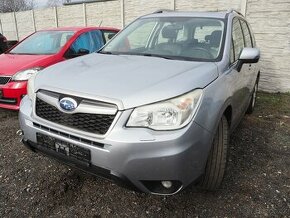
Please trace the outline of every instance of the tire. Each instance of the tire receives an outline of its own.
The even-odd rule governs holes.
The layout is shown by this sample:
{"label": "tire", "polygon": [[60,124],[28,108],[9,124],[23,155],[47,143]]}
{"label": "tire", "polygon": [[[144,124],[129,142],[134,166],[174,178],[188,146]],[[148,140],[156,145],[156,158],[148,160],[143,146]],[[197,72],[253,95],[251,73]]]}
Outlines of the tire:
{"label": "tire", "polygon": [[254,87],[253,94],[252,92],[251,100],[249,104],[248,108],[246,112],[246,114],[252,114],[254,111],[254,109],[256,102],[258,87],[258,81],[257,81]]}
{"label": "tire", "polygon": [[226,166],[227,158],[227,150],[229,142],[229,125],[227,120],[225,116],[224,115],[220,121],[213,143],[207,162],[205,172],[199,184],[201,188],[209,191],[213,191],[217,189],[221,184],[224,176]]}

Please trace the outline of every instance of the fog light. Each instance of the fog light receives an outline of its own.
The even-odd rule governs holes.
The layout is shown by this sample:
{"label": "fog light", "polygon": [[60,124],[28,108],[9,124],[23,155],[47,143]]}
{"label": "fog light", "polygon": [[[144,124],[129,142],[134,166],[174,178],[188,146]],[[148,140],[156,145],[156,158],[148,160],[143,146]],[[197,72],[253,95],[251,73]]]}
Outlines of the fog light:
{"label": "fog light", "polygon": [[172,182],[170,181],[162,181],[161,183],[163,186],[164,187],[168,189],[170,189],[172,186]]}

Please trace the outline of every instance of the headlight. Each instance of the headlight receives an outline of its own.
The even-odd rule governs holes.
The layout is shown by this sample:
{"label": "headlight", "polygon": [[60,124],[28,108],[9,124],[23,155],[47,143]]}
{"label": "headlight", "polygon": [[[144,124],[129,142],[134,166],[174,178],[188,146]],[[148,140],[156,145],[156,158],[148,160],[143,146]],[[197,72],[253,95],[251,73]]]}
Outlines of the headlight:
{"label": "headlight", "polygon": [[134,109],[127,123],[127,127],[145,127],[156,130],[172,130],[181,128],[188,124],[192,119],[195,113],[198,108],[201,101],[202,93],[202,89],[198,89],[191,92],[173,99],[168,100],[140,107]]}
{"label": "headlight", "polygon": [[28,81],[27,86],[27,94],[31,100],[33,100],[35,95],[34,88],[34,84],[35,78],[37,74],[33,74]]}
{"label": "headlight", "polygon": [[34,68],[33,68],[21,71],[15,74],[12,78],[13,81],[25,81],[29,79],[32,75],[43,69],[42,67],[36,67]]}

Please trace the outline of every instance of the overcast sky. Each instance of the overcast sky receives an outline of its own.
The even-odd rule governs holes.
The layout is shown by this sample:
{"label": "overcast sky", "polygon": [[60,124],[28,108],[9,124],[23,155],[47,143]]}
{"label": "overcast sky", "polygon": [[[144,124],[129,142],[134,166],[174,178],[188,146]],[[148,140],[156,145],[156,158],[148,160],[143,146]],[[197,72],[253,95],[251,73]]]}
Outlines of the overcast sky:
{"label": "overcast sky", "polygon": [[[42,7],[46,5],[48,1],[49,0],[33,0],[36,5],[36,7]],[[82,1],[80,0],[71,0],[71,2]],[[59,1],[62,2],[63,2],[63,0]]]}
{"label": "overcast sky", "polygon": [[34,1],[37,6],[38,7],[42,7],[46,5],[47,1],[48,0],[34,0]]}

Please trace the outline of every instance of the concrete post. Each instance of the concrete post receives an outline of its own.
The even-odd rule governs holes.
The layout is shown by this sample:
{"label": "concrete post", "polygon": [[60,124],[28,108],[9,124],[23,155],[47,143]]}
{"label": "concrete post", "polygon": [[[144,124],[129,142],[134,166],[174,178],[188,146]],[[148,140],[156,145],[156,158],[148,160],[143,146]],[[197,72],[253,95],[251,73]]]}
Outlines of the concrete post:
{"label": "concrete post", "polygon": [[121,8],[121,27],[124,28],[125,26],[125,5],[124,0],[120,0]]}
{"label": "concrete post", "polygon": [[33,24],[34,31],[36,31],[36,26],[35,17],[34,10],[31,10],[31,16]]}
{"label": "concrete post", "polygon": [[176,9],[176,0],[171,0],[171,9],[175,11]]}
{"label": "concrete post", "polygon": [[241,0],[241,12],[246,18],[247,8],[247,4],[248,0]]}
{"label": "concrete post", "polygon": [[84,25],[86,28],[87,24],[87,14],[86,3],[83,3],[83,14],[84,18],[83,16],[84,21]]}
{"label": "concrete post", "polygon": [[2,21],[0,17],[0,26],[1,32],[4,36],[3,30]]}
{"label": "concrete post", "polygon": [[13,16],[15,25],[16,37],[17,41],[19,41],[19,36],[17,23],[16,14],[17,13],[13,12]]}
{"label": "concrete post", "polygon": [[55,17],[55,24],[57,28],[59,25],[58,20],[58,16],[57,7],[54,7]]}

